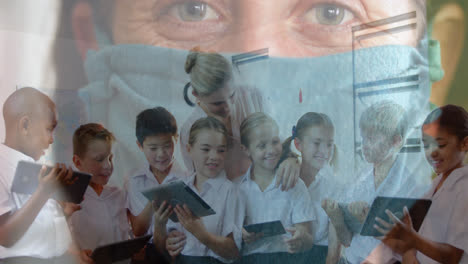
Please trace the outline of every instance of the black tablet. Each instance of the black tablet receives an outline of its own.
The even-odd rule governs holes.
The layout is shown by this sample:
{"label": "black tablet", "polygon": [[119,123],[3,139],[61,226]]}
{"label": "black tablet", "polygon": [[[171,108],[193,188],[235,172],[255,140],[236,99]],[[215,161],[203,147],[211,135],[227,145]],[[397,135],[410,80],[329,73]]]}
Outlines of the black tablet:
{"label": "black tablet", "polygon": [[286,232],[284,227],[281,222],[282,221],[273,221],[269,222],[260,223],[249,225],[244,226],[244,228],[247,232],[252,233],[263,233],[263,237],[268,237],[285,234]]}
{"label": "black tablet", "polygon": [[[147,189],[142,191],[142,193],[147,199],[151,201],[155,201],[159,206],[163,201],[167,201],[173,208],[177,205],[184,206],[182,205],[187,205],[194,215],[198,217],[202,217],[215,214],[216,212],[198,195],[188,186],[182,181],[176,181],[165,184],[159,186]],[[170,217],[171,221],[178,222],[177,216],[174,212]]]}
{"label": "black tablet", "polygon": [[143,248],[153,235],[147,235],[137,238],[118,242],[98,247],[92,253],[91,257],[96,264],[108,264],[127,259],[129,259],[136,253]]}
{"label": "black tablet", "polygon": [[[14,179],[12,184],[11,191],[16,193],[27,194],[33,194],[37,188],[39,183],[38,176],[43,165],[25,161],[19,161],[16,170]],[[73,174],[73,178],[76,179],[74,183],[69,185],[62,185],[53,198],[60,201],[71,202],[77,204],[82,202],[85,192],[91,178],[90,174],[74,171]],[[47,166],[46,174],[51,171],[53,167]]]}
{"label": "black tablet", "polygon": [[401,220],[403,217],[403,208],[407,206],[411,217],[414,229],[418,231],[431,205],[431,200],[425,199],[402,198],[388,197],[383,197],[379,196],[374,200],[360,233],[363,236],[372,236],[377,237],[383,235],[374,228],[374,224],[380,225],[374,219],[378,217],[389,223],[392,223],[388,215],[385,213],[386,209],[390,210],[393,214]]}

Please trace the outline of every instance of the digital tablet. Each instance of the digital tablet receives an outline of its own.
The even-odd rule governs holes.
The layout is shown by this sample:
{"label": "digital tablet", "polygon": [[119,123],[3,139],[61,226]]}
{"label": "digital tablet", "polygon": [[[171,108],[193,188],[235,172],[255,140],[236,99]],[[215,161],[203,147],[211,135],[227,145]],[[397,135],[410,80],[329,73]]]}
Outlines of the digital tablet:
{"label": "digital tablet", "polygon": [[[14,192],[24,194],[33,194],[39,184],[38,175],[43,165],[25,161],[19,161],[16,170],[14,179],[12,184],[11,191]],[[73,171],[73,178],[76,179],[74,183],[67,185],[63,184],[56,194],[52,197],[57,200],[78,204],[82,202],[85,192],[91,178],[90,174]],[[54,167],[47,166],[46,176]]]}
{"label": "digital tablet", "polygon": [[143,248],[152,236],[153,235],[147,235],[137,238],[118,242],[98,247],[92,253],[91,257],[96,264],[108,264],[127,259],[131,258],[133,255]]}
{"label": "digital tablet", "polygon": [[[159,186],[147,189],[142,191],[142,193],[147,199],[151,201],[155,201],[159,205],[164,201],[168,202],[173,208],[177,205],[184,206],[182,205],[187,205],[194,215],[198,217],[202,217],[215,214],[216,212],[199,196],[188,186],[184,182],[180,181],[176,181],[165,184]],[[175,222],[179,222],[178,221],[176,214],[172,212],[170,219]]]}
{"label": "digital tablet", "polygon": [[244,228],[247,232],[252,233],[263,233],[263,237],[268,237],[285,234],[286,232],[284,227],[281,222],[282,221],[273,221],[269,222],[261,223],[249,225],[244,226]]}
{"label": "digital tablet", "polygon": [[408,208],[412,221],[414,230],[418,231],[431,205],[431,200],[425,199],[399,198],[391,197],[384,197],[378,196],[374,201],[367,216],[366,220],[364,224],[360,233],[363,236],[372,236],[377,237],[383,235],[374,228],[374,224],[381,225],[375,221],[375,218],[378,217],[389,223],[393,223],[385,212],[386,209],[390,210],[393,214],[401,220],[403,217],[403,208],[406,207]]}

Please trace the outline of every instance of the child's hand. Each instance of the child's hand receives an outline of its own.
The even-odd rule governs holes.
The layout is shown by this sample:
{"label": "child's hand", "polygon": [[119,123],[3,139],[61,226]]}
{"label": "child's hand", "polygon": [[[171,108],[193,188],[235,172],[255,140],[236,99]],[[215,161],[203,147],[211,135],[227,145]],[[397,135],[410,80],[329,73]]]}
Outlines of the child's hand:
{"label": "child's hand", "polygon": [[94,262],[92,258],[91,259],[92,251],[93,250],[89,250],[89,249],[87,250],[81,250],[80,253],[80,264],[94,264]]}
{"label": "child's hand", "polygon": [[322,207],[330,219],[330,221],[334,227],[337,233],[337,236],[339,240],[340,244],[344,245],[345,247],[349,247],[351,243],[352,237],[352,233],[348,229],[345,223],[343,213],[339,207],[338,203],[334,200],[328,199],[323,199],[321,205]]}
{"label": "child's hand", "polygon": [[243,228],[242,229],[242,237],[243,241],[247,244],[252,243],[262,238],[263,237],[263,233],[250,233]]}
{"label": "child's hand", "polygon": [[167,239],[166,240],[166,248],[168,252],[171,257],[175,257],[179,255],[181,253],[185,246],[186,242],[186,238],[185,234],[177,230],[173,230],[171,231],[170,231]]}
{"label": "child's hand", "polygon": [[301,168],[299,161],[295,158],[288,158],[282,162],[278,168],[278,172],[276,180],[275,186],[278,187],[281,185],[281,189],[282,191],[286,191],[294,187],[296,184],[299,178],[300,174],[300,166]]}
{"label": "child's hand", "polygon": [[46,165],[42,167],[38,176],[39,180],[39,188],[37,188],[50,196],[58,190],[60,186],[60,184],[64,184],[68,185],[74,182],[73,176],[73,172],[70,166],[67,170],[66,164],[57,164],[50,172],[49,174],[45,175],[47,169]]}
{"label": "child's hand", "polygon": [[202,221],[199,217],[194,216],[189,208],[185,205],[182,207],[179,205],[177,205],[174,210],[178,218],[181,225],[188,231],[198,238],[198,236],[202,234],[206,230],[204,225]]}
{"label": "child's hand", "polygon": [[156,228],[166,229],[165,228],[165,227],[169,218],[169,216],[173,213],[172,206],[170,205],[165,201],[164,200],[158,208],[157,205],[155,201],[153,201],[153,208],[155,212],[154,215],[154,224]]}
{"label": "child's hand", "polygon": [[358,202],[353,202],[348,205],[348,210],[353,216],[357,218],[359,222],[363,224],[365,220],[370,209],[369,205],[367,202],[363,201],[356,201]]}
{"label": "child's hand", "polygon": [[419,264],[419,260],[418,262],[416,255],[416,250],[412,249],[413,250],[408,250],[402,257],[402,263],[415,264]]}
{"label": "child's hand", "polygon": [[63,210],[65,217],[69,218],[70,217],[71,217],[73,213],[82,209],[80,205],[78,204],[73,203],[69,202],[64,202],[58,201],[58,202],[61,206]]}
{"label": "child's hand", "polygon": [[309,249],[311,246],[309,242],[313,242],[312,236],[311,238],[309,234],[308,234],[301,228],[292,227],[285,230],[291,233],[292,237],[284,240],[287,245],[288,251],[290,253],[295,253]]}
{"label": "child's hand", "polygon": [[385,236],[382,240],[383,244],[384,243],[396,252],[403,255],[407,251],[414,247],[414,240],[416,232],[413,227],[412,222],[408,209],[405,207],[403,211],[404,216],[402,221],[399,219],[391,212],[388,209],[385,211],[393,223],[389,223],[378,217],[376,217],[376,221],[382,226],[374,225],[375,229]]}

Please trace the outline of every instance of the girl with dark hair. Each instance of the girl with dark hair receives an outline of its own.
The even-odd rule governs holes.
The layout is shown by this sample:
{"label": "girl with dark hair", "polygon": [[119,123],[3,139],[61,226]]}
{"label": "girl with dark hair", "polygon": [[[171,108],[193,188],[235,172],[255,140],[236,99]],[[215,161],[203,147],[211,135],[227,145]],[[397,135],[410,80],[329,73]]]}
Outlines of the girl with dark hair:
{"label": "girl with dark hair", "polygon": [[384,235],[383,242],[395,252],[402,256],[403,263],[468,263],[468,229],[465,222],[468,217],[468,167],[463,165],[463,161],[468,149],[468,112],[460,106],[446,105],[431,112],[425,121],[422,127],[424,147],[427,161],[438,175],[434,180],[431,188],[424,198],[432,199],[432,204],[418,232],[413,229],[412,220],[406,207],[404,211],[404,219],[400,220],[388,210],[387,213],[394,223],[388,223],[379,218],[375,219],[382,225],[374,227]]}

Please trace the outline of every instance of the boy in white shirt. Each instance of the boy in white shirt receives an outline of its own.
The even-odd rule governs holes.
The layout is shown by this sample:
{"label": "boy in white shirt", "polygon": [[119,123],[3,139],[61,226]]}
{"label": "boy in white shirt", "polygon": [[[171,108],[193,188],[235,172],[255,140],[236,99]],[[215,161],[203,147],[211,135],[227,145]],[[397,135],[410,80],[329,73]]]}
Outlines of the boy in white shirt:
{"label": "boy in white shirt", "polygon": [[3,114],[5,122],[6,134],[5,143],[0,145],[0,263],[69,263],[77,259],[78,252],[74,251],[74,257],[70,253],[76,249],[73,245],[65,216],[61,207],[55,200],[50,199],[58,189],[59,185],[71,181],[72,171],[63,165],[57,165],[47,176],[43,167],[39,176],[39,186],[32,195],[27,195],[10,192],[18,160],[37,161],[53,141],[53,132],[57,124],[55,109],[55,104],[45,95],[33,88],[21,88],[8,97],[3,106]]}
{"label": "boy in white shirt", "polygon": [[[131,222],[132,229],[135,236],[140,236],[153,233],[153,212],[152,203],[142,195],[141,191],[148,188],[171,182],[180,178],[186,178],[188,175],[179,165],[174,159],[174,151],[178,136],[176,120],[172,114],[162,107],[156,107],[151,109],[147,109],[143,111],[137,116],[136,129],[137,145],[144,154],[148,163],[149,164],[129,178],[126,184],[128,207],[128,215]],[[162,259],[154,250],[153,244],[149,244],[146,259]],[[184,239],[183,235],[179,238]]]}
{"label": "boy in white shirt", "polygon": [[[127,212],[126,196],[124,191],[117,187],[107,185],[113,171],[113,160],[112,145],[115,139],[112,133],[99,124],[89,123],[79,127],[75,132],[73,136],[73,161],[78,170],[93,175],[85,194],[85,198],[81,204],[82,209],[72,215],[70,223],[73,237],[80,248],[91,254],[92,250],[104,245],[130,239],[130,227],[127,216]],[[128,263],[128,261],[123,261],[119,263]]]}
{"label": "boy in white shirt", "polygon": [[[403,107],[389,100],[385,100],[374,104],[365,110],[360,119],[359,125],[363,141],[362,146],[363,156],[373,167],[361,174],[354,184],[355,189],[345,194],[346,199],[354,201],[347,206],[347,210],[358,219],[361,225],[363,224],[370,206],[377,196],[402,197],[418,197],[423,194],[424,188],[414,176],[413,178],[405,165],[405,160],[398,156],[401,149],[405,142],[409,127],[407,115]],[[351,263],[361,263],[380,242],[377,238],[356,235],[341,222],[343,216],[336,217],[338,209],[335,201],[327,202],[324,207],[336,229],[339,237],[345,235],[353,237],[346,251],[346,258]]]}

